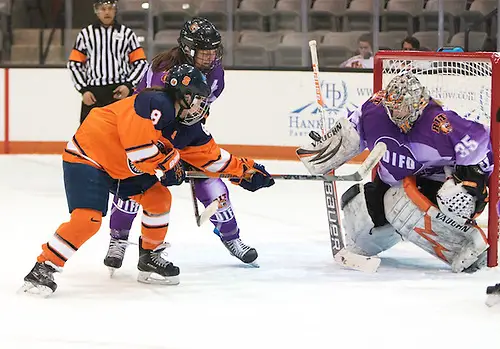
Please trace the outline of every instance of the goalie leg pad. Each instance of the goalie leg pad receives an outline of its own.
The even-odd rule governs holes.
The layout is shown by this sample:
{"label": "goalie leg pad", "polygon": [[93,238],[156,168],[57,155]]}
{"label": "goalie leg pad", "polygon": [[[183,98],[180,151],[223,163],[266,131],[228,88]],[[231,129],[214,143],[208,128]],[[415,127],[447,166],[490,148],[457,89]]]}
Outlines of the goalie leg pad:
{"label": "goalie leg pad", "polygon": [[403,237],[451,266],[453,272],[460,272],[467,268],[477,261],[481,255],[488,247],[487,240],[481,229],[477,226],[460,224],[443,213],[418,191],[414,178],[406,178],[402,185],[390,188],[385,195],[384,202],[385,213],[388,221]]}
{"label": "goalie leg pad", "polygon": [[346,237],[346,249],[354,253],[369,256],[374,256],[390,248],[401,241],[401,237],[391,225],[387,224],[382,226],[376,227],[369,213],[369,209],[365,195],[365,189],[362,184],[356,184],[346,191],[342,198],[342,208],[344,212],[344,217],[343,224]]}
{"label": "goalie leg pad", "polygon": [[341,117],[334,125],[320,140],[312,142],[298,149],[296,153],[310,173],[314,175],[322,175],[336,169],[349,160],[361,152],[360,145],[360,136],[354,127],[348,119]]}

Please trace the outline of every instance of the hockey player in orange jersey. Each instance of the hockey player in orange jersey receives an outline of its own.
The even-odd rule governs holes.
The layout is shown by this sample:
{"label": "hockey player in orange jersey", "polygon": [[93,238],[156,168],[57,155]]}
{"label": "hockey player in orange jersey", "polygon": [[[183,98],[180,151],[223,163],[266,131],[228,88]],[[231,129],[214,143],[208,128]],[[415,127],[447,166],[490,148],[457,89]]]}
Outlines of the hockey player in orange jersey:
{"label": "hockey player in orange jersey", "polygon": [[52,294],[57,288],[53,274],[62,269],[69,258],[90,238],[100,229],[102,218],[106,213],[110,191],[122,199],[131,198],[143,207],[141,236],[139,242],[138,281],[147,283],[178,284],[179,268],[163,258],[162,253],[166,247],[164,240],[168,229],[171,195],[167,187],[181,184],[186,177],[180,160],[179,148],[184,160],[195,167],[209,171],[214,163],[218,163],[218,172],[227,173],[242,179],[236,183],[244,188],[252,191],[273,185],[274,181],[264,167],[251,160],[238,158],[219,148],[201,122],[207,116],[210,90],[205,77],[199,70],[188,64],[172,67],[166,76],[165,89],[159,90],[148,89],[135,96],[129,97],[105,107],[93,109],[68,143],[63,156],[64,183],[71,219],[59,227],[49,241],[45,243],[34,267],[24,279],[23,292],[37,293],[44,296]]}

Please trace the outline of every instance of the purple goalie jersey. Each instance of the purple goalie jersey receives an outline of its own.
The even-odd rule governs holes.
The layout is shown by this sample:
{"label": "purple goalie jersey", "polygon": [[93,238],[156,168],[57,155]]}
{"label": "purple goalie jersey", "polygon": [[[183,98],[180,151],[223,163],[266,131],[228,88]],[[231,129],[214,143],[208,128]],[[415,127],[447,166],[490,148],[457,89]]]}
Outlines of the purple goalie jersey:
{"label": "purple goalie jersey", "polygon": [[360,135],[362,149],[369,148],[371,151],[377,142],[384,142],[387,146],[387,151],[380,163],[378,173],[383,182],[393,186],[405,177],[414,175],[444,182],[444,166],[465,165],[478,165],[487,173],[491,173],[493,166],[490,137],[488,129],[483,125],[463,118],[453,111],[444,110],[440,104],[431,99],[429,103],[409,133],[405,134],[390,120],[381,102],[380,96],[376,94],[348,116]]}
{"label": "purple goalie jersey", "polygon": [[[209,102],[211,103],[219,97],[223,91],[225,85],[224,76],[224,70],[220,62],[217,62],[211,71],[206,75],[208,84],[211,88],[211,94],[209,97]],[[156,73],[151,70],[151,64],[147,71],[144,75],[136,88],[134,93],[136,94],[140,92],[144,89],[154,86],[164,86],[164,81],[166,73],[165,71],[157,72]]]}

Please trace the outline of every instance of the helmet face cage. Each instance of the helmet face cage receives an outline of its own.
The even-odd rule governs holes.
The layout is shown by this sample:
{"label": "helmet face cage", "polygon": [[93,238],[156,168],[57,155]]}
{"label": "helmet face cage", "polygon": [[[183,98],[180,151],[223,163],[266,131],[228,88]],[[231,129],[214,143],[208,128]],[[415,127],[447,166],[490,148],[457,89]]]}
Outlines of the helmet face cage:
{"label": "helmet face cage", "polygon": [[208,114],[209,109],[209,105],[208,98],[203,96],[197,95],[193,95],[185,94],[179,99],[182,101],[181,105],[181,109],[178,114],[178,121],[182,124],[189,126],[193,125],[205,118]]}
{"label": "helmet face cage", "polygon": [[222,39],[220,34],[213,24],[204,18],[194,18],[191,20],[186,22],[181,30],[179,39],[178,40],[180,47],[184,54],[188,63],[194,65],[197,53],[201,50],[215,50],[215,55],[209,66],[200,68],[206,72],[212,70],[217,63],[221,61],[223,53]]}
{"label": "helmet face cage", "polygon": [[427,105],[429,101],[429,96],[427,90],[413,74],[407,72],[398,75],[391,80],[387,86],[385,96],[382,102],[391,121],[399,127],[402,132],[407,133],[409,131],[420,116],[423,110]]}
{"label": "helmet face cage", "polygon": [[187,64],[173,67],[167,74],[165,83],[167,90],[173,91],[176,99],[180,108],[177,113],[177,120],[181,123],[190,126],[200,121],[208,115],[209,105],[208,98],[211,92],[211,90],[207,83],[206,77],[199,69]]}

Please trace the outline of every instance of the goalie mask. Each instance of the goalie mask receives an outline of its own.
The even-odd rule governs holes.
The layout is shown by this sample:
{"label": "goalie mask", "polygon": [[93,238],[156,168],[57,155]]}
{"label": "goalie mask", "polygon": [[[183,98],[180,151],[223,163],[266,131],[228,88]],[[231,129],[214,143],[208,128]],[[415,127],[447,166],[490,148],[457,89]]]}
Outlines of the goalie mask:
{"label": "goalie mask", "polygon": [[384,98],[382,102],[391,121],[400,128],[401,132],[408,133],[414,124],[420,116],[423,110],[429,102],[429,96],[427,90],[413,74],[406,72],[394,77],[387,86]]}
{"label": "goalie mask", "polygon": [[188,126],[193,125],[205,118],[208,114],[209,106],[208,97],[212,91],[207,83],[205,75],[198,69],[188,64],[184,64],[179,66],[175,66],[169,70],[166,76],[165,84],[166,92],[172,94],[180,107],[177,111],[176,120],[181,123]]}

